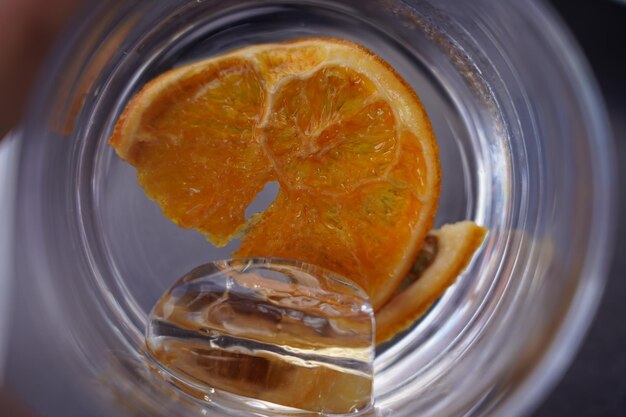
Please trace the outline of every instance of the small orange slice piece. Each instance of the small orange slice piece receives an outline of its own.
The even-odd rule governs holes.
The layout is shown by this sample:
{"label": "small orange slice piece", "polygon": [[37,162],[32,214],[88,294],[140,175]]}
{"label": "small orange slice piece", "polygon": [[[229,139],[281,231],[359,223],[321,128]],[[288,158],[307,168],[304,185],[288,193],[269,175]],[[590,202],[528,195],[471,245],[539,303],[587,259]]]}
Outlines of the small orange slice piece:
{"label": "small orange slice piece", "polygon": [[467,266],[484,239],[487,230],[468,220],[454,224],[444,225],[441,229],[432,231],[429,236],[434,238],[436,250],[428,265],[413,281],[410,273],[407,277],[408,286],[395,294],[376,314],[376,342],[381,343],[389,340],[396,335],[409,327],[428,310],[431,306],[457,278]]}
{"label": "small orange slice piece", "polygon": [[[356,44],[343,40],[312,38],[285,43],[256,45],[169,71],[146,85],[130,102],[116,126],[110,142],[120,157],[136,167],[139,181],[148,196],[157,202],[166,216],[182,227],[198,230],[216,245],[223,245],[236,236],[243,238],[235,256],[268,256],[295,259],[323,266],[354,280],[368,292],[375,310],[385,304],[404,278],[433,223],[440,187],[440,168],[437,145],[425,110],[414,92],[392,68],[373,53]],[[280,183],[279,195],[267,210],[246,221],[245,209],[270,180]]]}

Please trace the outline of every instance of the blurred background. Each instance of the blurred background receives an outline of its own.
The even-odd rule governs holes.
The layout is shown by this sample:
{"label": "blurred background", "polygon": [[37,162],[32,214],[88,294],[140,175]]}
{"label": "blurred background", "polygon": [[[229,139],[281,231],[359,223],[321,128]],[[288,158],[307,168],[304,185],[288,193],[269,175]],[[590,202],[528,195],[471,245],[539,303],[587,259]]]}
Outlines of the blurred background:
{"label": "blurred background", "polygon": [[[626,221],[622,219],[616,226],[618,236],[613,263],[604,296],[593,324],[573,363],[561,381],[532,415],[536,417],[561,416],[594,416],[603,417],[626,416],[626,256]],[[45,343],[22,324],[37,317],[28,317],[29,297],[21,283],[0,279],[0,322],[0,335],[7,334],[7,338],[0,337],[0,417],[45,417],[98,416],[102,413],[75,399],[75,389],[63,382],[63,370],[55,369],[55,364],[50,362]],[[605,0],[551,0],[550,2],[570,29],[587,57],[606,102],[616,144],[619,178],[626,177],[626,2]],[[43,4],[58,3],[36,0],[0,0],[0,138],[16,122],[24,103],[19,100],[37,74],[29,68],[37,67],[43,52],[53,41],[58,30],[72,13],[74,0],[67,1],[67,7],[39,7]],[[14,141],[10,136],[0,143],[0,255],[0,275],[8,274],[6,267],[11,256],[8,235],[12,220],[7,216],[10,200],[5,197],[12,194],[11,182],[5,174],[12,170]],[[23,65],[18,73],[10,73],[5,63],[24,49],[33,52],[22,57]],[[26,30],[33,34],[17,50],[14,41]],[[626,182],[621,182],[620,207],[626,207]],[[28,25],[15,25],[28,15]]]}
{"label": "blurred background", "polygon": [[626,183],[622,180],[626,174],[626,2],[605,0],[585,1],[552,0],[551,2],[572,32],[591,66],[605,100],[613,130],[618,160],[619,202],[616,246],[612,266],[603,298],[592,326],[572,365],[560,383],[535,413],[535,417],[562,416],[626,416],[626,220],[622,215],[626,206]]}

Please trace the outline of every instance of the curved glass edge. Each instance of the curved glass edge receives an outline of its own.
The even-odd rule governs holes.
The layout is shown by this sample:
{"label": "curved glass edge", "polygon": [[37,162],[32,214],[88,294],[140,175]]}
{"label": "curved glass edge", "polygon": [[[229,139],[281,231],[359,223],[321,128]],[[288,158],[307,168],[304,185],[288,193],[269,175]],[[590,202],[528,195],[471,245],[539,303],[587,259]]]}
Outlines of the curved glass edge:
{"label": "curved glass edge", "polygon": [[0,385],[3,380],[11,319],[13,311],[12,297],[14,272],[14,237],[17,182],[18,162],[20,149],[19,132],[10,132],[7,136],[0,139],[0,192],[2,196],[0,200]]}
{"label": "curved glass edge", "polygon": [[614,249],[616,230],[612,227],[617,217],[617,172],[613,140],[610,125],[602,97],[590,67],[586,59],[569,30],[555,10],[545,2],[535,1],[526,4],[537,23],[537,27],[546,31],[545,39],[550,40],[553,45],[552,49],[573,73],[572,83],[579,88],[581,101],[590,113],[587,122],[592,134],[588,136],[595,144],[596,153],[591,155],[595,188],[604,192],[594,193],[592,213],[593,224],[591,228],[593,234],[589,238],[588,251],[582,271],[582,284],[578,287],[569,309],[553,339],[534,369],[511,395],[508,401],[501,400],[494,406],[493,415],[518,416],[529,414],[536,409],[556,386],[574,359],[594,319],[602,297]]}

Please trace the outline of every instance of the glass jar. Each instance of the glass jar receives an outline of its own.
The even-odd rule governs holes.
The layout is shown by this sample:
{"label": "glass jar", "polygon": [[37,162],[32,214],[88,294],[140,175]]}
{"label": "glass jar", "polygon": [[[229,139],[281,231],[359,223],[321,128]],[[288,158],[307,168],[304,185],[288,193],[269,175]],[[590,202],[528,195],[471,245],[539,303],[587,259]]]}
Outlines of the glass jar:
{"label": "glass jar", "polygon": [[113,406],[127,415],[211,416],[272,413],[219,393],[199,401],[167,384],[143,362],[143,335],[147,313],[164,290],[183,273],[207,261],[228,258],[235,246],[214,249],[199,234],[180,229],[167,220],[139,188],[133,169],[119,160],[107,143],[113,125],[130,96],[151,78],[172,67],[244,45],[307,36],[331,36],[355,40],[382,56],[408,81],[422,99],[439,140],[443,179],[437,226],[466,218],[490,228],[482,249],[460,279],[402,339],[378,349],[375,367],[376,416],[520,415],[535,406],[563,372],[583,336],[598,303],[611,250],[614,209],[614,162],[605,113],[587,66],[557,17],[541,2],[425,0],[175,1],[106,1],[97,5],[66,37],[47,66],[24,125],[18,192],[18,270],[38,298],[42,317],[53,329],[50,344],[61,344],[77,384],[88,378],[85,395],[96,393],[94,407]]}

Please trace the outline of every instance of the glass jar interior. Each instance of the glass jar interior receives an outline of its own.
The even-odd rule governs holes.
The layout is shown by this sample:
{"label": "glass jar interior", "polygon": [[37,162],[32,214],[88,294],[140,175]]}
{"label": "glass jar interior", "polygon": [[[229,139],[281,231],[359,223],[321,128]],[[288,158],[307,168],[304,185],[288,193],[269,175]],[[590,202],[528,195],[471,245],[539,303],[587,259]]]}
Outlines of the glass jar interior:
{"label": "glass jar interior", "polygon": [[[420,322],[401,338],[379,348],[376,361],[376,412],[382,415],[481,415],[496,410],[517,413],[531,405],[564,367],[554,356],[570,357],[600,293],[610,238],[612,168],[604,116],[584,66],[548,11],[539,4],[519,5],[514,2],[479,1],[471,6],[457,2],[399,1],[218,2],[210,0],[194,2],[118,2],[95,10],[91,19],[77,29],[68,47],[58,54],[49,71],[61,81],[44,83],[27,125],[21,165],[21,187],[36,191],[20,194],[20,233],[36,260],[29,265],[41,293],[52,295],[46,306],[52,320],[67,324],[63,337],[72,341],[85,374],[122,376],[144,408],[165,389],[172,401],[154,413],[181,415],[240,415],[243,406],[262,415],[273,413],[220,394],[206,403],[171,391],[142,367],[143,335],[147,314],[160,295],[181,275],[204,262],[228,258],[238,243],[215,249],[200,235],[174,226],[138,186],[133,169],[117,158],[107,143],[112,127],[130,97],[151,78],[173,67],[249,44],[312,36],[342,37],[361,43],[388,61],[419,94],[439,140],[443,179],[437,226],[466,218],[490,228],[483,249],[466,271]],[[532,30],[527,38],[516,37],[515,30]]]}

